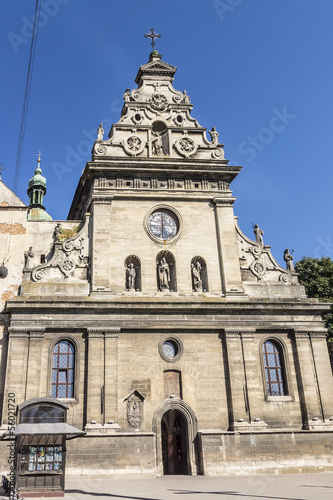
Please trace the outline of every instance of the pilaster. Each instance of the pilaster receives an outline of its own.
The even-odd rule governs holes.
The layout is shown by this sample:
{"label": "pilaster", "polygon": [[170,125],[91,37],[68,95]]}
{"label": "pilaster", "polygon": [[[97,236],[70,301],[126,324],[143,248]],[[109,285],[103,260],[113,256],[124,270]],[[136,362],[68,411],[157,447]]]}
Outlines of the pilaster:
{"label": "pilaster", "polygon": [[323,414],[321,406],[320,397],[316,376],[316,372],[310,339],[311,332],[307,331],[295,330],[295,341],[297,361],[296,366],[296,372],[300,398],[303,420],[303,429],[310,429],[312,425],[316,425],[316,422],[323,420]]}
{"label": "pilaster", "polygon": [[226,295],[235,295],[243,293],[241,275],[238,252],[236,232],[235,227],[233,205],[235,198],[214,198],[217,235],[219,254],[222,289]]}
{"label": "pilaster", "polygon": [[326,339],[326,330],[309,332],[309,335],[313,358],[315,372],[315,376],[318,387],[319,396],[322,413],[323,421],[333,426],[333,396],[332,394],[333,380],[329,357]]}
{"label": "pilaster", "polygon": [[87,424],[90,430],[91,422],[96,422],[99,428],[104,426],[110,422],[115,422],[118,418],[117,412],[118,394],[118,382],[117,378],[118,374],[117,366],[118,360],[118,340],[119,328],[109,328],[97,327],[95,328],[88,328],[88,364],[87,387],[87,414],[86,418]]}
{"label": "pilaster", "polygon": [[[8,329],[9,343],[6,376],[6,384],[4,401],[4,408],[8,407],[7,406],[8,393],[15,394],[15,404],[19,404],[25,400],[27,372],[28,352],[29,337],[28,330],[24,328],[11,328]],[[7,424],[7,418],[6,411],[4,411],[4,419],[2,423]]]}
{"label": "pilaster", "polygon": [[243,362],[241,341],[240,332],[237,330],[225,330],[225,337],[223,343],[227,377],[227,393],[229,424],[229,429],[233,430],[237,427],[237,423],[248,422],[248,405],[245,382],[244,366]]}
{"label": "pilaster", "polygon": [[92,198],[92,255],[91,280],[92,292],[109,292],[111,289],[111,254],[110,250],[111,246],[111,233],[110,229],[111,219],[111,210],[113,195],[105,196],[94,194]]}
{"label": "pilaster", "polygon": [[38,397],[42,395],[41,392],[40,381],[42,376],[46,377],[48,374],[41,374],[42,352],[42,345],[43,337],[45,332],[45,328],[36,328],[32,329],[29,329],[28,359],[27,370],[26,385],[26,389],[25,400],[27,400],[34,397]]}

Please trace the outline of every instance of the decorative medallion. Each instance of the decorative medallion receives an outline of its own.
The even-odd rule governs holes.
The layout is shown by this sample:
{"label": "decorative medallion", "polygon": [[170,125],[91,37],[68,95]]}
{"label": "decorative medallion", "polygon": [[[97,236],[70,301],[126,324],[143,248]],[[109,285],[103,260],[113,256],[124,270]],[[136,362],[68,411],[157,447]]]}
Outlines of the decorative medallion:
{"label": "decorative medallion", "polygon": [[107,151],[107,150],[106,146],[102,145],[98,145],[95,149],[96,154],[101,155],[105,155]]}
{"label": "decorative medallion", "polygon": [[165,110],[168,102],[166,97],[162,94],[155,92],[151,97],[149,101],[150,101],[150,105],[152,109],[156,111],[161,112]]}
{"label": "decorative medallion", "polygon": [[176,141],[175,146],[175,147],[179,154],[185,157],[189,157],[193,155],[196,151],[197,150],[197,146],[194,141],[194,140],[189,137],[185,136],[183,136]]}
{"label": "decorative medallion", "polygon": [[253,273],[259,280],[262,279],[265,274],[266,270],[264,264],[258,260],[256,260],[251,264],[250,268]]}
{"label": "decorative medallion", "polygon": [[143,151],[144,147],[144,143],[141,138],[136,135],[130,135],[126,140],[123,144],[124,144],[124,148],[127,154],[132,155],[130,156],[135,156],[139,154]]}
{"label": "decorative medallion", "polygon": [[76,267],[74,263],[71,259],[67,257],[63,262],[59,264],[59,267],[62,272],[66,277],[67,278],[74,272],[75,268]]}
{"label": "decorative medallion", "polygon": [[132,97],[133,97],[135,101],[141,101],[142,99],[142,95],[140,91],[135,91],[132,93]]}

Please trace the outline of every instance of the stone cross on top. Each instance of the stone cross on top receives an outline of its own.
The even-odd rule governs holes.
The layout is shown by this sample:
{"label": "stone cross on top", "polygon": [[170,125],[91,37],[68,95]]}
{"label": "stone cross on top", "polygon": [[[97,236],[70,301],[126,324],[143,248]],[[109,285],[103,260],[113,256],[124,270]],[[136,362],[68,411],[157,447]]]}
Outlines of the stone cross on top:
{"label": "stone cross on top", "polygon": [[151,28],[150,31],[150,33],[146,33],[144,36],[146,37],[144,38],[151,38],[152,40],[151,44],[153,48],[153,52],[155,49],[155,38],[161,38],[161,35],[156,33],[154,33],[154,28]]}

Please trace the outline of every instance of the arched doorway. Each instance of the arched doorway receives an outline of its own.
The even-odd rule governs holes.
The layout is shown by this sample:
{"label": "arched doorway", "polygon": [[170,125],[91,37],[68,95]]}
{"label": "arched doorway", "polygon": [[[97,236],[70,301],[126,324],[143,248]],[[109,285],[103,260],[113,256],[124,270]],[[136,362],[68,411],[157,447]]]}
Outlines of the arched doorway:
{"label": "arched doorway", "polygon": [[171,409],[164,414],[161,421],[162,450],[163,472],[167,475],[186,475],[189,473],[188,468],[188,434],[186,421],[182,413],[175,409]]}

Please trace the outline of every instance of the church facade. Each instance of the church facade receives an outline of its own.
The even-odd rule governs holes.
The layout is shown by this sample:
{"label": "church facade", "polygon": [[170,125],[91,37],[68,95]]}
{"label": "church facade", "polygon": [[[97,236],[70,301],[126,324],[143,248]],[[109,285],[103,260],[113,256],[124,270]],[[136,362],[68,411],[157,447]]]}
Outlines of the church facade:
{"label": "church facade", "polygon": [[[253,240],[240,231],[233,207],[235,200],[229,187],[241,168],[228,165],[215,127],[209,133],[191,116],[192,106],[188,93],[176,90],[172,84],[176,70],[154,50],[135,78],[137,88],[125,92],[121,116],[105,139],[102,123],[98,129],[90,160],[84,168],[66,221],[52,221],[43,206],[46,183],[39,164],[29,184],[29,207],[23,203],[0,181],[1,317],[1,432],[8,428],[8,402],[14,393],[17,406],[33,398],[55,398],[68,407],[67,423],[87,433],[67,444],[67,474],[100,477],[129,474],[203,474],[210,475],[333,468],[333,412],[332,377],[322,317],[328,305],[306,297],[304,287],[299,284],[289,251],[285,252],[286,269],[277,264],[259,226],[255,225]],[[27,457],[26,474],[43,473],[44,469]],[[7,470],[5,442],[0,441],[2,472]]]}

